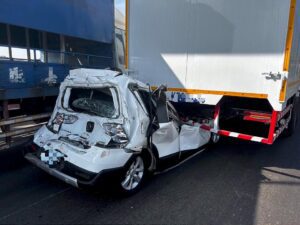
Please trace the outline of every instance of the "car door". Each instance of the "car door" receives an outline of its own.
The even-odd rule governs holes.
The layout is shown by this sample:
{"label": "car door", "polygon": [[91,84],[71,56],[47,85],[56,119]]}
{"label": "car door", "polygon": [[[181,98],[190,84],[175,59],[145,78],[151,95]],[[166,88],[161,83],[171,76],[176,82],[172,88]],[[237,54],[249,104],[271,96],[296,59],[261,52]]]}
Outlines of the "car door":
{"label": "car door", "polygon": [[163,90],[156,94],[156,111],[157,119],[159,124],[159,128],[152,134],[152,142],[156,147],[160,158],[172,156],[179,155],[180,150],[179,139],[179,126],[177,121],[172,118],[172,114],[170,106],[166,99],[166,95],[164,90]]}
{"label": "car door", "polygon": [[211,133],[208,131],[201,128],[201,124],[197,123],[196,123],[192,125],[183,124],[181,127],[179,138],[180,142],[180,151],[183,152],[191,151],[197,149],[206,144],[209,142]]}
{"label": "car door", "polygon": [[199,123],[183,124],[181,121],[177,111],[176,110],[170,102],[167,102],[167,105],[169,121],[172,121],[176,128],[179,133],[179,148],[180,152],[189,151],[195,150],[208,143],[210,139],[210,131],[205,130],[201,128],[201,124]]}

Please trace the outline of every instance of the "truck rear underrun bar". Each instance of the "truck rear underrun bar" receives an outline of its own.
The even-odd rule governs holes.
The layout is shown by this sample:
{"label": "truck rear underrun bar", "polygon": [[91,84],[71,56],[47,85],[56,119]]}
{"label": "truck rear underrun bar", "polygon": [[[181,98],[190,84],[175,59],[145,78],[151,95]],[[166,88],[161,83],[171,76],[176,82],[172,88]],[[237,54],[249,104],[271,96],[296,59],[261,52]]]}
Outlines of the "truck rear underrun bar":
{"label": "truck rear underrun bar", "polygon": [[270,144],[268,142],[268,138],[266,138],[255,136],[245,134],[241,133],[234,132],[225,130],[216,130],[206,125],[202,125],[201,128],[205,130],[212,131],[210,132],[215,133],[221,136],[224,136],[236,138],[249,141],[258,142],[266,144]]}
{"label": "truck rear underrun bar", "polygon": [[[218,121],[214,121],[214,127],[211,127],[207,125],[202,125],[201,128],[205,130],[212,131],[210,132],[215,133],[221,136],[233,137],[234,138],[251,141],[270,145],[274,143],[274,142],[287,127],[291,119],[291,111],[293,107],[293,103],[284,110],[280,112],[276,111],[273,111],[272,114],[269,129],[268,137],[261,137],[240,133],[234,132],[226,130],[216,129],[216,124],[218,124]],[[220,111],[220,107],[221,106],[217,105],[215,111],[214,119],[218,120],[219,116],[218,114]],[[281,123],[280,124],[279,122],[280,126],[277,126],[279,121],[288,113],[290,113],[289,117]]]}

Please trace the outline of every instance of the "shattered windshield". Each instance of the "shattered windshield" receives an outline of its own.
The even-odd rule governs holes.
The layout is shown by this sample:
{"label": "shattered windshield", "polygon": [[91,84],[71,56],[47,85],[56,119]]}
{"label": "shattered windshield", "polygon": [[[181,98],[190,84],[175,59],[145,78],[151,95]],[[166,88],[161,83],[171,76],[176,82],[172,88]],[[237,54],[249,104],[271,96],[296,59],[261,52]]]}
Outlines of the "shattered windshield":
{"label": "shattered windshield", "polygon": [[67,90],[66,93],[69,93],[68,107],[70,110],[81,113],[86,113],[102,117],[109,118],[117,118],[118,114],[117,94],[115,89],[110,87],[105,87],[101,88],[68,88],[71,90]]}

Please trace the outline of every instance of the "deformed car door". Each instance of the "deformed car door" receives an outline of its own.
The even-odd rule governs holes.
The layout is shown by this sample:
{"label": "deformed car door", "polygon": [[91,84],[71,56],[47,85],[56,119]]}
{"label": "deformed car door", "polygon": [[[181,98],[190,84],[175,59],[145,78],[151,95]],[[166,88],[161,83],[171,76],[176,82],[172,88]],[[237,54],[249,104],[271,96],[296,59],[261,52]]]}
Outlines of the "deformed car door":
{"label": "deformed car door", "polygon": [[154,94],[156,103],[156,112],[157,118],[159,125],[159,129],[155,131],[152,135],[152,142],[156,147],[160,158],[177,154],[179,154],[179,127],[176,121],[173,120],[169,115],[168,104],[166,98],[165,89],[162,88],[157,90]]}
{"label": "deformed car door", "polygon": [[157,148],[160,158],[163,157],[173,155],[177,153],[185,151],[189,151],[197,149],[209,142],[211,133],[201,128],[201,124],[197,123],[190,125],[181,123],[177,112],[173,105],[166,100],[165,89],[158,90],[155,97],[157,105],[156,113],[159,124],[159,129],[154,132],[152,136],[152,142]]}
{"label": "deformed car door", "polygon": [[160,158],[173,155],[179,153],[179,137],[178,128],[175,124],[173,120],[169,122],[165,123],[159,123],[159,129],[154,132],[152,136],[152,141],[153,143],[156,147],[158,151],[159,157]]}
{"label": "deformed car door", "polygon": [[199,148],[204,145],[208,143],[210,139],[210,131],[207,131],[201,128],[199,123],[194,125],[182,125],[181,128],[179,137],[180,141],[180,151],[185,151],[194,150]]}

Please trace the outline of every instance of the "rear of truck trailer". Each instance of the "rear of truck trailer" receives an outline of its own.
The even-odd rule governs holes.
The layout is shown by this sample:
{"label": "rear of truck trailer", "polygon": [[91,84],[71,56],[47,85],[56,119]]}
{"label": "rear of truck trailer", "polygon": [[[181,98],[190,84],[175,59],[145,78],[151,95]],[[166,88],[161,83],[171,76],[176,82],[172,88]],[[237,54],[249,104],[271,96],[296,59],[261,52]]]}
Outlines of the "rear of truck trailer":
{"label": "rear of truck trailer", "polygon": [[164,84],[168,86],[168,97],[180,108],[195,108],[196,103],[199,107],[199,117],[204,116],[200,113],[210,111],[206,116],[214,121],[212,126],[204,128],[210,130],[219,135],[229,136],[268,144],[272,144],[281,133],[291,135],[296,125],[297,117],[295,104],[300,82],[300,53],[299,49],[300,27],[300,2],[295,0],[168,0],[161,1],[157,0],[149,1],[143,0],[127,0],[127,65],[129,75],[139,79],[153,86]]}

